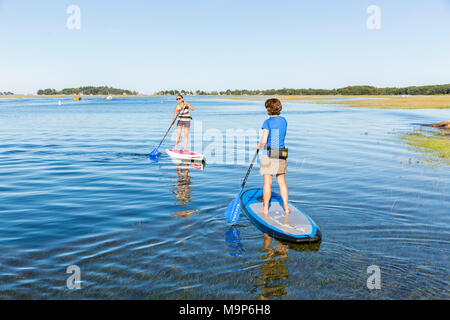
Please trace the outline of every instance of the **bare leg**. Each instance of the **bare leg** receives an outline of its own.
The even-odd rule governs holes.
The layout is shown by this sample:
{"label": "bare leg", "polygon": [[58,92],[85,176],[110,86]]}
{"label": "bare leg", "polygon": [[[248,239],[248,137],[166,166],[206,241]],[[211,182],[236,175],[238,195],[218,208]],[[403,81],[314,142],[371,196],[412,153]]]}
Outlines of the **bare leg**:
{"label": "bare leg", "polygon": [[181,126],[177,126],[177,136],[176,136],[174,149],[175,151],[178,150],[178,146],[179,142],[181,136],[182,128]]}
{"label": "bare leg", "polygon": [[286,215],[290,214],[290,210],[288,204],[288,189],[285,178],[285,174],[277,174],[276,176],[280,191],[281,196],[283,200],[283,203]]}
{"label": "bare leg", "polygon": [[268,214],[269,204],[271,197],[271,187],[273,179],[273,176],[271,175],[264,175],[264,183],[263,192],[264,206],[260,213],[264,214],[266,217]]}
{"label": "bare leg", "polygon": [[187,150],[188,141],[189,129],[191,128],[184,127],[184,150]]}

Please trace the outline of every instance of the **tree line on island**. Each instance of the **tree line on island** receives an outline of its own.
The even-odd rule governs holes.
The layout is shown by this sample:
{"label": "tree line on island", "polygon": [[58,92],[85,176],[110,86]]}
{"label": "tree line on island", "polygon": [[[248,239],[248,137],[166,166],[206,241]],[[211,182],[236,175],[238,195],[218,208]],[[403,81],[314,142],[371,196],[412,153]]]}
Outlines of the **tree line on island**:
{"label": "tree line on island", "polygon": [[255,90],[231,90],[229,89],[225,91],[206,91],[198,90],[194,91],[184,90],[166,90],[157,92],[156,95],[200,95],[282,95],[437,95],[450,94],[450,84],[446,84],[442,85],[412,86],[400,88],[393,87],[381,88],[370,86],[348,86],[343,88],[335,89],[291,89],[287,88],[279,89]]}
{"label": "tree line on island", "polygon": [[97,87],[93,86],[84,86],[86,87],[72,88],[66,88],[59,91],[52,89],[41,89],[37,91],[38,95],[95,95],[137,95],[140,93],[133,91],[104,86]]}
{"label": "tree line on island", "polygon": [[[450,84],[445,84],[441,85],[412,86],[399,88],[395,87],[378,88],[373,86],[348,86],[343,88],[333,89],[297,89],[289,88],[277,89],[255,90],[240,89],[219,91],[189,90],[165,90],[154,93],[157,95],[195,95],[200,96],[205,95],[216,96],[237,95],[235,96],[246,95],[283,95],[287,96],[292,95],[441,95],[450,94]],[[139,95],[139,92],[124,89],[120,89],[106,86],[85,86],[77,88],[66,88],[61,90],[49,89],[41,89],[37,91],[37,95],[131,95]]]}

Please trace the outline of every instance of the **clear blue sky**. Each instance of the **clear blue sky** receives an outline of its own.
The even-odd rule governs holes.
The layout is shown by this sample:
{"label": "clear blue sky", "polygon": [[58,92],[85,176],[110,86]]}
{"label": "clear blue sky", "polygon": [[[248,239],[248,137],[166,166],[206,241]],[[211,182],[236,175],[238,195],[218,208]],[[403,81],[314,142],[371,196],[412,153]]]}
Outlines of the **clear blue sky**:
{"label": "clear blue sky", "polygon": [[[399,86],[450,83],[450,0],[375,0],[267,1],[263,0],[141,1],[72,0],[46,1],[0,0],[0,91],[12,91],[16,93],[32,93],[41,88],[59,89],[84,85],[105,85],[152,93],[161,89],[222,90],[227,89],[310,88],[335,88],[350,85]],[[369,30],[365,24],[369,16],[366,12],[369,5],[378,5],[381,10],[381,30]],[[69,15],[65,11],[72,4],[78,5],[81,11],[81,30],[70,30],[65,26]]]}

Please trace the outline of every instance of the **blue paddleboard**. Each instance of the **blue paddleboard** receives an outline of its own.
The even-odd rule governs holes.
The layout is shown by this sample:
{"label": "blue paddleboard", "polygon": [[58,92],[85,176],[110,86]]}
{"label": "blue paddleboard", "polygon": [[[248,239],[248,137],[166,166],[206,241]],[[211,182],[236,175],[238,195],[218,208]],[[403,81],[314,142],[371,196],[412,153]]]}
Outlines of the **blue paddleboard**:
{"label": "blue paddleboard", "polygon": [[241,194],[241,202],[242,208],[252,222],[263,232],[275,238],[298,243],[309,243],[316,242],[321,240],[321,234],[317,226],[313,220],[294,205],[289,202],[290,213],[286,218],[284,211],[282,199],[279,194],[272,192],[269,208],[269,213],[266,217],[260,212],[263,207],[263,189],[250,189]]}

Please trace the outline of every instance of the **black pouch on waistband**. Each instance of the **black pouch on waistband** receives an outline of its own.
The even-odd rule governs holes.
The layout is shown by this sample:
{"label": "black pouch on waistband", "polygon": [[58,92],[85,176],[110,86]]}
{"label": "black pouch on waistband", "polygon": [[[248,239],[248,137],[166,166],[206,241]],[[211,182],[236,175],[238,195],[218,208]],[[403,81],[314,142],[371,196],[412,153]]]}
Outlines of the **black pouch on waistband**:
{"label": "black pouch on waistband", "polygon": [[267,148],[269,155],[270,158],[281,159],[282,159],[286,160],[288,157],[288,148],[273,148],[267,147]]}

